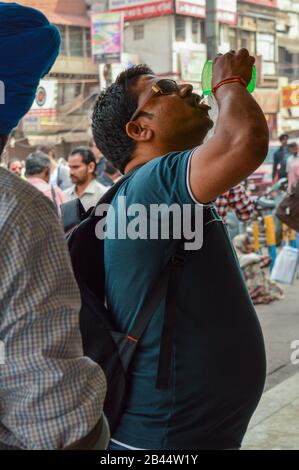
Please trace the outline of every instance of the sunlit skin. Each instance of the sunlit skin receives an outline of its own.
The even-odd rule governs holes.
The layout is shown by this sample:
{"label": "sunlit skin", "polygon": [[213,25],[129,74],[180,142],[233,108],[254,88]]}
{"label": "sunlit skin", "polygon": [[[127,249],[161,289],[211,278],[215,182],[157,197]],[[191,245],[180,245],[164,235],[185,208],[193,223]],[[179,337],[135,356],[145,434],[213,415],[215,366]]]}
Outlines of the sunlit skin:
{"label": "sunlit skin", "polygon": [[[159,95],[154,96],[142,107],[142,111],[151,114],[149,117],[141,115],[136,121],[127,124],[127,133],[141,144],[143,135],[151,137],[151,154],[162,155],[171,151],[184,150],[195,147],[201,144],[208,131],[213,127],[213,123],[208,114],[210,107],[205,104],[199,104],[200,96],[194,93],[192,84],[183,84],[179,86],[179,92],[175,94],[163,96]],[[159,77],[151,75],[143,75],[139,79],[133,90],[139,95],[138,105],[142,104],[147,98],[153,84],[159,81]],[[125,171],[129,171],[132,165],[130,162]],[[143,149],[143,154],[147,153],[147,149]],[[142,126],[142,133],[140,136],[140,126]]]}
{"label": "sunlit skin", "polygon": [[[157,94],[147,101],[152,85],[160,79],[152,75],[140,76],[133,88],[138,97],[138,105],[143,113],[137,115],[135,120],[126,124],[127,135],[136,143],[130,160],[125,169],[126,172],[159,156],[175,151],[194,149],[191,160],[189,180],[192,193],[197,200],[204,203],[211,201],[241,181],[254,171],[263,161],[268,151],[269,131],[264,115],[255,100],[241,83],[231,83],[218,88],[215,97],[220,110],[213,137],[201,145],[208,131],[213,125],[208,113],[210,108],[204,104],[199,104],[198,97],[194,93],[190,84],[180,85],[179,91],[169,95]],[[214,60],[213,71],[213,86],[226,79],[237,76],[241,77],[243,82],[249,84],[255,59],[244,48],[237,52],[232,51],[224,55],[220,55]]]}

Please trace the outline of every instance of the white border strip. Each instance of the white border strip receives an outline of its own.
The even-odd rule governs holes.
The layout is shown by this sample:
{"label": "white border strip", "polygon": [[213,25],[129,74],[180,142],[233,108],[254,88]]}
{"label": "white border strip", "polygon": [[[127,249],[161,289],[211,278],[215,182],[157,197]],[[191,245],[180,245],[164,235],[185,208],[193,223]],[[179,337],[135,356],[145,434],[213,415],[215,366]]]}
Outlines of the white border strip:
{"label": "white border strip", "polygon": [[187,170],[186,177],[186,183],[189,195],[193,201],[194,202],[198,205],[205,207],[211,207],[215,205],[212,203],[204,204],[198,201],[194,196],[191,189],[190,184],[190,172],[191,158],[192,158],[195,151],[198,147],[196,147],[191,153],[188,160]]}

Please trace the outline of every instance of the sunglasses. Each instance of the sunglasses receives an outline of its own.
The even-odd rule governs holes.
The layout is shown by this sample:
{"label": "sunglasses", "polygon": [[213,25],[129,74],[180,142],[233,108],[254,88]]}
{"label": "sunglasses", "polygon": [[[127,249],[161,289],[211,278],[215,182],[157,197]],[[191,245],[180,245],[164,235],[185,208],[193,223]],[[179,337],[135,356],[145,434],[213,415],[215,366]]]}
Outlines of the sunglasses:
{"label": "sunglasses", "polygon": [[176,81],[169,79],[162,79],[153,84],[152,86],[148,94],[148,95],[142,103],[143,104],[139,105],[135,111],[130,119],[130,121],[134,121],[141,112],[142,108],[150,99],[156,95],[160,94],[161,95],[169,95],[177,93],[180,91],[180,87],[177,83]]}

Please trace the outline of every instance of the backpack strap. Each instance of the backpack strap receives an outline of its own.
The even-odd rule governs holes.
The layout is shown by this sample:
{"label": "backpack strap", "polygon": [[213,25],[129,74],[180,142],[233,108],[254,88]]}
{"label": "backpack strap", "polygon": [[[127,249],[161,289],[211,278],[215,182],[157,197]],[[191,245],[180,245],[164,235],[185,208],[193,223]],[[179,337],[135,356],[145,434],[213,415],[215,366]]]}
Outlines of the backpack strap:
{"label": "backpack strap", "polygon": [[182,241],[178,246],[175,254],[170,261],[169,270],[168,283],[166,295],[165,313],[164,322],[161,340],[159,360],[158,370],[156,384],[156,388],[161,389],[167,389],[169,386],[171,375],[172,354],[173,348],[174,331],[175,317],[177,294],[183,273],[187,252],[183,248]]}
{"label": "backpack strap", "polygon": [[[159,362],[157,375],[156,388],[163,389],[168,388],[171,372],[171,362],[173,339],[173,331],[175,318],[176,302],[176,297],[181,278],[184,268],[185,260],[188,254],[183,247],[183,241],[179,241],[175,253],[168,262],[152,288],[149,292],[140,310],[136,316],[136,319],[128,336],[128,340],[138,343],[143,335],[150,322],[157,307],[164,298],[166,299],[163,329],[161,338]],[[128,342],[120,352],[121,356],[125,359],[130,347],[130,342]]]}

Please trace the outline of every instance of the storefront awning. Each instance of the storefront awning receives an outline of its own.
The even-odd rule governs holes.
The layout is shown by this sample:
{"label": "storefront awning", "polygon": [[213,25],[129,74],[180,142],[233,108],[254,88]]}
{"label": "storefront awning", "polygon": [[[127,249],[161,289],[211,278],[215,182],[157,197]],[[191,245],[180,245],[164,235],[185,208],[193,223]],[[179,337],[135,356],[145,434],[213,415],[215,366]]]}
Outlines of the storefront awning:
{"label": "storefront awning", "polygon": [[47,17],[51,23],[57,24],[58,25],[77,26],[86,27],[90,27],[90,21],[88,17],[81,16],[77,15],[72,15],[57,13],[51,12],[47,12]]}
{"label": "storefront awning", "polygon": [[66,133],[50,134],[26,135],[26,136],[31,146],[46,145],[60,145],[63,141],[68,143],[72,143],[88,141],[90,140],[90,135],[86,132],[64,132]]}

